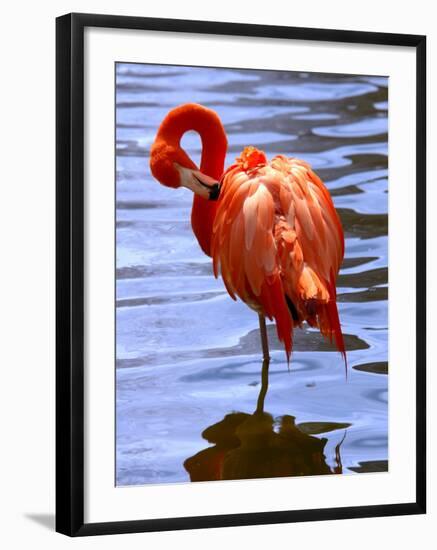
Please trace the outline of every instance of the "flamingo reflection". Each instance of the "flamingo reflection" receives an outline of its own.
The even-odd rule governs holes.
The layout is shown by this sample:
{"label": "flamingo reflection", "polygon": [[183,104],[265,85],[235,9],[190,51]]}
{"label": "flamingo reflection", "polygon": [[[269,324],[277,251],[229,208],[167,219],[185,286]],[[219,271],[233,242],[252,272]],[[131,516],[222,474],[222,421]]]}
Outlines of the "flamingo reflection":
{"label": "flamingo reflection", "polygon": [[295,423],[295,417],[287,414],[281,417],[278,431],[274,430],[274,419],[269,413],[263,412],[248,413],[236,412],[227,415],[219,422],[204,430],[202,437],[214,445],[199,452],[185,461],[184,466],[189,474],[191,481],[229,480],[334,474],[342,474],[342,468],[340,450],[344,437],[335,448],[335,465],[332,469],[327,463],[324,451],[328,439],[315,437],[301,430]]}

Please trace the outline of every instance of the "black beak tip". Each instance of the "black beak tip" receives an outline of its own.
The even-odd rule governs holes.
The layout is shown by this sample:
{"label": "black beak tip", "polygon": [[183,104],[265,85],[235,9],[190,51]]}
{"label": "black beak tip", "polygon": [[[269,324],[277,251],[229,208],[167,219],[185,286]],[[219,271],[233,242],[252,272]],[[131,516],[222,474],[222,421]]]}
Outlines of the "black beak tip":
{"label": "black beak tip", "polygon": [[220,188],[219,183],[216,183],[212,185],[211,188],[209,195],[209,200],[215,201],[219,198],[220,192]]}

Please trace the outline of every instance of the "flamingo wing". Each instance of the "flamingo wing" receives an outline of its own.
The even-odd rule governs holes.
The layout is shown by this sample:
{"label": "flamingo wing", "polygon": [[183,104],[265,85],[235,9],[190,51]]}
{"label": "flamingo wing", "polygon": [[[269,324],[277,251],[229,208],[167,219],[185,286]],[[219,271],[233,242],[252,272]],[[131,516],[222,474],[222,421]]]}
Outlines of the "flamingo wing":
{"label": "flamingo wing", "polygon": [[344,244],[342,228],[328,191],[306,163],[278,155],[269,165],[263,153],[252,148],[246,148],[236,164],[228,169],[223,179],[221,194],[214,223],[211,249],[215,276],[220,272],[227,290],[234,300],[238,296],[252,308],[275,320],[279,339],[283,342],[288,358],[291,352],[293,327],[307,320],[311,326],[319,326],[322,333],[330,338],[334,336],[338,348],[344,355],[344,345],[338,317],[335,292],[335,281],[344,254]]}
{"label": "flamingo wing", "polygon": [[275,241],[283,274],[284,289],[297,311],[298,321],[305,320],[312,326],[318,326],[324,336],[335,340],[336,346],[346,361],[344,342],[339,320],[336,298],[336,280],[344,255],[344,236],[342,226],[328,190],[320,179],[304,161],[279,156],[272,160],[272,168],[282,174],[279,211],[284,213],[285,221],[280,215],[275,230],[277,237]]}

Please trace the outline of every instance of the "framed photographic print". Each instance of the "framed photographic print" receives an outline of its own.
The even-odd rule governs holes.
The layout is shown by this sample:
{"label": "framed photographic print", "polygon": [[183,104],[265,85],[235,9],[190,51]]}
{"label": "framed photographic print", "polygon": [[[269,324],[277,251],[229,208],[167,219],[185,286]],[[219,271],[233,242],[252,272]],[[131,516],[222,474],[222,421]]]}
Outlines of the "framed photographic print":
{"label": "framed photographic print", "polygon": [[421,36],[70,13],[57,19],[57,531],[73,536],[425,513],[425,37]]}

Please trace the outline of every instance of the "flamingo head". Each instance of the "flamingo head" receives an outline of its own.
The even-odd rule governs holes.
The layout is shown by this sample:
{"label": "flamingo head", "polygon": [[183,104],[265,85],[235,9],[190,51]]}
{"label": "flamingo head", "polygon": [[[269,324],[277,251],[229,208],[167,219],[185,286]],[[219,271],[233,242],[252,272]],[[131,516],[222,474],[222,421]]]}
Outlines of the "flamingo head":
{"label": "flamingo head", "polygon": [[201,172],[181,147],[178,147],[165,141],[157,140],[153,145],[151,151],[150,165],[153,176],[163,185],[174,188],[185,187],[189,189],[196,194],[208,200],[217,200],[219,195],[219,183],[213,178]]}

